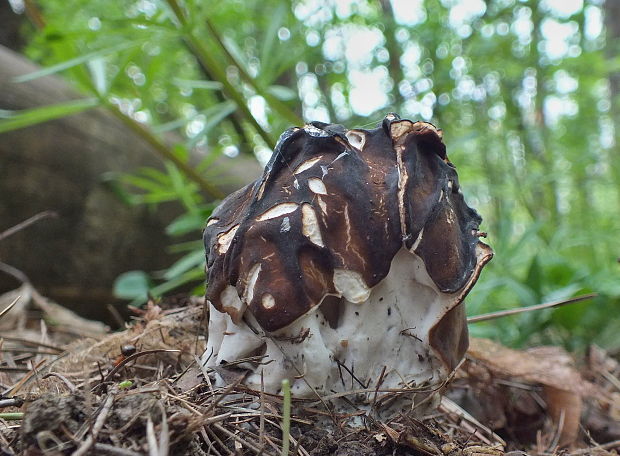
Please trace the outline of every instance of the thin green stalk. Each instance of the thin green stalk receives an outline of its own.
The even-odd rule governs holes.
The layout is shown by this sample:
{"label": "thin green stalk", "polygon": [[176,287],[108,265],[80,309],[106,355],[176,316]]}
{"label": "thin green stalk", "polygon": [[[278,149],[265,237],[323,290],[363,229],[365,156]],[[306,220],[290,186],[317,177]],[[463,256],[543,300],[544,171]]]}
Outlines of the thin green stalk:
{"label": "thin green stalk", "polygon": [[275,149],[275,141],[263,127],[258,122],[249,109],[243,96],[228,80],[225,72],[215,58],[206,50],[201,42],[194,35],[191,31],[184,13],[176,0],[166,0],[178,22],[178,26],[187,44],[191,51],[201,64],[205,66],[218,82],[222,83],[224,93],[233,100],[257,132],[263,139],[269,148]]}
{"label": "thin green stalk", "polygon": [[230,60],[238,69],[242,78],[257,92],[257,94],[264,98],[272,108],[294,125],[299,125],[303,124],[303,120],[298,116],[281,101],[266,91],[257,82],[255,78],[248,74],[244,67],[237,60],[227,47],[220,37],[219,33],[209,19],[207,17],[206,22],[207,27],[222,51],[225,53]]}
{"label": "thin green stalk", "polygon": [[290,383],[288,379],[282,380],[283,404],[283,413],[282,430],[283,434],[282,439],[282,445],[281,456],[288,456],[289,452],[290,440],[290,430],[291,408],[291,394]]}
{"label": "thin green stalk", "polygon": [[11,420],[15,421],[16,420],[22,420],[24,417],[24,412],[6,412],[4,413],[0,413],[0,419],[7,420],[7,421]]}
{"label": "thin green stalk", "polygon": [[161,141],[150,131],[138,122],[122,113],[116,106],[110,103],[106,102],[107,109],[139,136],[152,146],[161,157],[170,161],[190,179],[198,184],[203,191],[214,198],[221,198],[225,195],[212,184],[207,181],[192,168],[178,157]]}

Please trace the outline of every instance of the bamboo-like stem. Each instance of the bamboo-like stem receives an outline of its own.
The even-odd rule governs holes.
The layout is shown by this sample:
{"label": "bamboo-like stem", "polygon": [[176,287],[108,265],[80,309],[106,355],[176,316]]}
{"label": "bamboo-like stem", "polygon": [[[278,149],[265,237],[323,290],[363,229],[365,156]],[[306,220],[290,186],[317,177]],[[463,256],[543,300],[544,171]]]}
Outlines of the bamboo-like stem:
{"label": "bamboo-like stem", "polygon": [[219,33],[209,19],[207,17],[206,24],[208,29],[218,45],[223,52],[238,69],[241,77],[247,83],[262,97],[267,101],[270,107],[277,111],[282,116],[294,125],[299,125],[303,124],[303,120],[300,117],[281,101],[268,92],[257,83],[256,79],[249,75],[243,66],[239,63],[235,57],[229,50],[223,41],[220,37]]}
{"label": "bamboo-like stem", "polygon": [[187,19],[177,0],[166,0],[176,18],[178,27],[181,31],[183,37],[191,51],[204,67],[208,69],[218,82],[222,84],[224,93],[232,99],[267,145],[271,149],[275,149],[275,141],[270,135],[258,122],[249,109],[244,98],[234,86],[229,82],[225,72],[211,54],[207,51],[199,40],[194,35],[190,29]]}

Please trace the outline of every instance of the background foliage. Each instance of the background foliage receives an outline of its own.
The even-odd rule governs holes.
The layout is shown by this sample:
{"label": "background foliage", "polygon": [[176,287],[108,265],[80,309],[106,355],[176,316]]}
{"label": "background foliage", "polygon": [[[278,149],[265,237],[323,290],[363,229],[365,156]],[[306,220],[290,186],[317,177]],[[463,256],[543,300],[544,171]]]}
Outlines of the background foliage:
{"label": "background foliage", "polygon": [[[468,300],[469,314],[539,303],[593,291],[601,296],[593,301],[471,326],[474,334],[498,338],[509,344],[556,342],[578,349],[592,340],[614,349],[620,348],[620,319],[609,319],[620,311],[619,249],[620,229],[620,185],[618,76],[620,69],[616,23],[603,0],[551,1],[483,0],[356,0],[320,2],[315,0],[202,2],[197,0],[136,0],[130,1],[38,0],[40,27],[31,30],[28,54],[48,67],[45,71],[26,78],[61,71],[85,93],[85,102],[20,113],[1,113],[0,132],[96,106],[104,106],[153,143],[167,163],[164,170],[145,169],[140,175],[116,177],[117,189],[128,203],[155,205],[176,200],[186,212],[168,228],[172,236],[193,233],[197,240],[214,198],[221,197],[211,184],[219,178],[212,162],[220,155],[252,154],[265,162],[280,131],[306,120],[335,121],[351,127],[372,127],[390,110],[413,119],[429,120],[443,129],[451,160],[456,164],[468,202],[482,213],[496,255]],[[130,299],[147,288],[157,295],[186,282],[201,284],[204,265],[200,240],[174,246],[186,256],[158,276],[135,271],[118,280],[117,293]]]}

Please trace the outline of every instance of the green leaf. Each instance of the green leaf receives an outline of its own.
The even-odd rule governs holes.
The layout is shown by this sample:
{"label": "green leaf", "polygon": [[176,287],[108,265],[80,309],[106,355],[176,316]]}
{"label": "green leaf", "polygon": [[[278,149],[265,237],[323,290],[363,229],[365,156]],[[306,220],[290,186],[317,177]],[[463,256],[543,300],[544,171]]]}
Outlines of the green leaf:
{"label": "green leaf", "polygon": [[189,213],[185,213],[176,219],[166,227],[166,233],[171,236],[181,236],[190,232],[200,230],[204,228],[207,216],[200,212],[193,212]]}
{"label": "green leaf", "polygon": [[133,382],[130,380],[124,380],[118,384],[119,389],[123,390],[124,389],[128,389],[132,387],[133,386]]}
{"label": "green leaf", "polygon": [[[192,282],[200,281],[205,279],[205,274],[203,269],[199,268],[195,268],[188,271],[177,277],[158,285],[150,290],[151,294],[155,296],[160,296],[165,293],[181,286],[187,283]],[[146,299],[144,297],[143,303]]]}
{"label": "green leaf", "polygon": [[190,121],[200,115],[204,115],[207,119],[201,132],[196,137],[198,139],[216,125],[229,115],[236,110],[236,105],[231,99],[212,106],[209,108],[199,112],[195,115],[190,117],[184,117],[153,127],[153,131],[156,133],[161,133],[185,126]]}
{"label": "green leaf", "polygon": [[199,80],[190,80],[177,78],[173,78],[173,83],[179,87],[195,89],[216,90],[222,90],[223,84],[217,81]]}
{"label": "green leaf", "polygon": [[86,63],[90,72],[94,87],[99,95],[103,95],[108,91],[106,76],[106,68],[105,59],[102,57],[98,57],[90,60]]}
{"label": "green leaf", "polygon": [[194,296],[203,296],[205,295],[206,287],[206,282],[204,282],[199,285],[198,285],[191,290],[191,294]]}
{"label": "green leaf", "polygon": [[175,165],[170,162],[166,162],[165,166],[171,179],[171,183],[179,201],[181,202],[188,211],[192,212],[197,210],[197,189],[195,184],[188,182],[185,176]]}
{"label": "green leaf", "polygon": [[145,40],[137,40],[130,42],[126,42],[90,53],[79,56],[74,58],[40,70],[13,78],[13,82],[20,83],[29,81],[56,73],[87,62],[94,59],[98,58],[140,45]]}
{"label": "green leaf", "polygon": [[117,277],[114,283],[113,291],[115,296],[121,299],[147,299],[149,290],[151,287],[151,282],[147,273],[143,271],[139,271],[134,271],[126,272]]}
{"label": "green leaf", "polygon": [[239,46],[237,42],[230,37],[226,36],[221,36],[220,38],[222,43],[224,44],[224,47],[234,60],[234,64],[247,73],[248,71],[248,60],[246,55],[243,51]]}
{"label": "green leaf", "polygon": [[[167,269],[163,277],[167,280],[171,280],[177,277],[191,269],[200,265],[205,262],[205,252],[201,249],[189,253],[176,262],[171,266]],[[204,267],[200,269],[204,272]]]}
{"label": "green leaf", "polygon": [[271,72],[271,68],[267,68],[269,64],[276,61],[273,55],[273,51],[276,43],[278,30],[283,23],[287,8],[286,3],[280,3],[276,9],[271,12],[271,16],[269,22],[269,28],[265,33],[265,37],[263,41],[263,45],[261,49],[261,53],[260,60],[263,66],[261,73],[264,82],[269,82]]}
{"label": "green leaf", "polygon": [[130,193],[122,184],[122,176],[115,172],[106,172],[101,175],[101,183],[108,189],[121,201],[125,204],[131,206],[139,204],[141,200],[140,196]]}
{"label": "green leaf", "polygon": [[7,132],[53,120],[69,116],[81,112],[99,105],[99,101],[94,98],[74,100],[47,106],[18,111],[14,111],[0,110],[0,133]]}
{"label": "green leaf", "polygon": [[283,101],[287,101],[294,100],[297,96],[296,92],[288,87],[280,85],[273,85],[268,87],[267,92],[279,99]]}
{"label": "green leaf", "polygon": [[171,246],[169,248],[170,253],[180,253],[187,252],[204,248],[202,240],[194,240],[190,241],[178,243]]}
{"label": "green leaf", "polygon": [[594,342],[612,352],[617,353],[620,349],[620,319],[610,319],[607,325],[599,331],[594,335]]}
{"label": "green leaf", "polygon": [[217,125],[236,110],[236,106],[234,102],[228,100],[217,105],[217,110],[210,110],[207,114],[207,120],[203,129],[202,134],[209,132],[213,127]]}
{"label": "green leaf", "polygon": [[200,133],[195,136],[189,143],[189,147],[194,147],[197,142],[205,135],[209,133],[212,129],[218,125],[236,110],[236,105],[232,101],[228,100],[229,101],[224,102],[219,105],[220,107],[217,111],[212,113],[208,116],[206,121]]}
{"label": "green leaf", "polygon": [[152,196],[159,195],[167,195],[171,194],[169,187],[170,187],[169,181],[165,183],[158,182],[150,177],[145,177],[138,175],[125,175],[122,179],[124,183],[126,183],[147,192]]}
{"label": "green leaf", "polygon": [[535,293],[537,301],[542,298],[542,285],[543,279],[542,275],[543,273],[538,259],[538,255],[535,255],[533,258],[529,268],[527,276],[524,282],[527,284],[531,291]]}
{"label": "green leaf", "polygon": [[170,180],[168,175],[160,170],[155,168],[144,167],[139,169],[139,175],[152,179],[155,182],[160,184],[165,187],[170,187]]}

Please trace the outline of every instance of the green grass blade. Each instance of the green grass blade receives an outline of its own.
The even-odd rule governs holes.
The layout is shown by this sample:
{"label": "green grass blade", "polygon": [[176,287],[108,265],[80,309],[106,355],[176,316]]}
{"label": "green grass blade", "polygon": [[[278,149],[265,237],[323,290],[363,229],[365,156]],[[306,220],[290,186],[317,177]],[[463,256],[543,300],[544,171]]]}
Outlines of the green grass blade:
{"label": "green grass blade", "polygon": [[288,379],[284,379],[282,382],[283,406],[282,434],[283,433],[282,439],[283,443],[282,444],[281,456],[288,456],[289,452],[290,440],[290,431],[291,409],[291,390],[290,383]]}
{"label": "green grass blade", "polygon": [[4,413],[0,413],[0,419],[11,421],[22,420],[24,417],[24,412],[6,412]]}
{"label": "green grass blade", "polygon": [[96,98],[88,98],[86,99],[74,100],[47,106],[19,111],[12,111],[0,110],[0,133],[4,133],[49,121],[72,115],[94,107],[98,106],[99,102]]}

